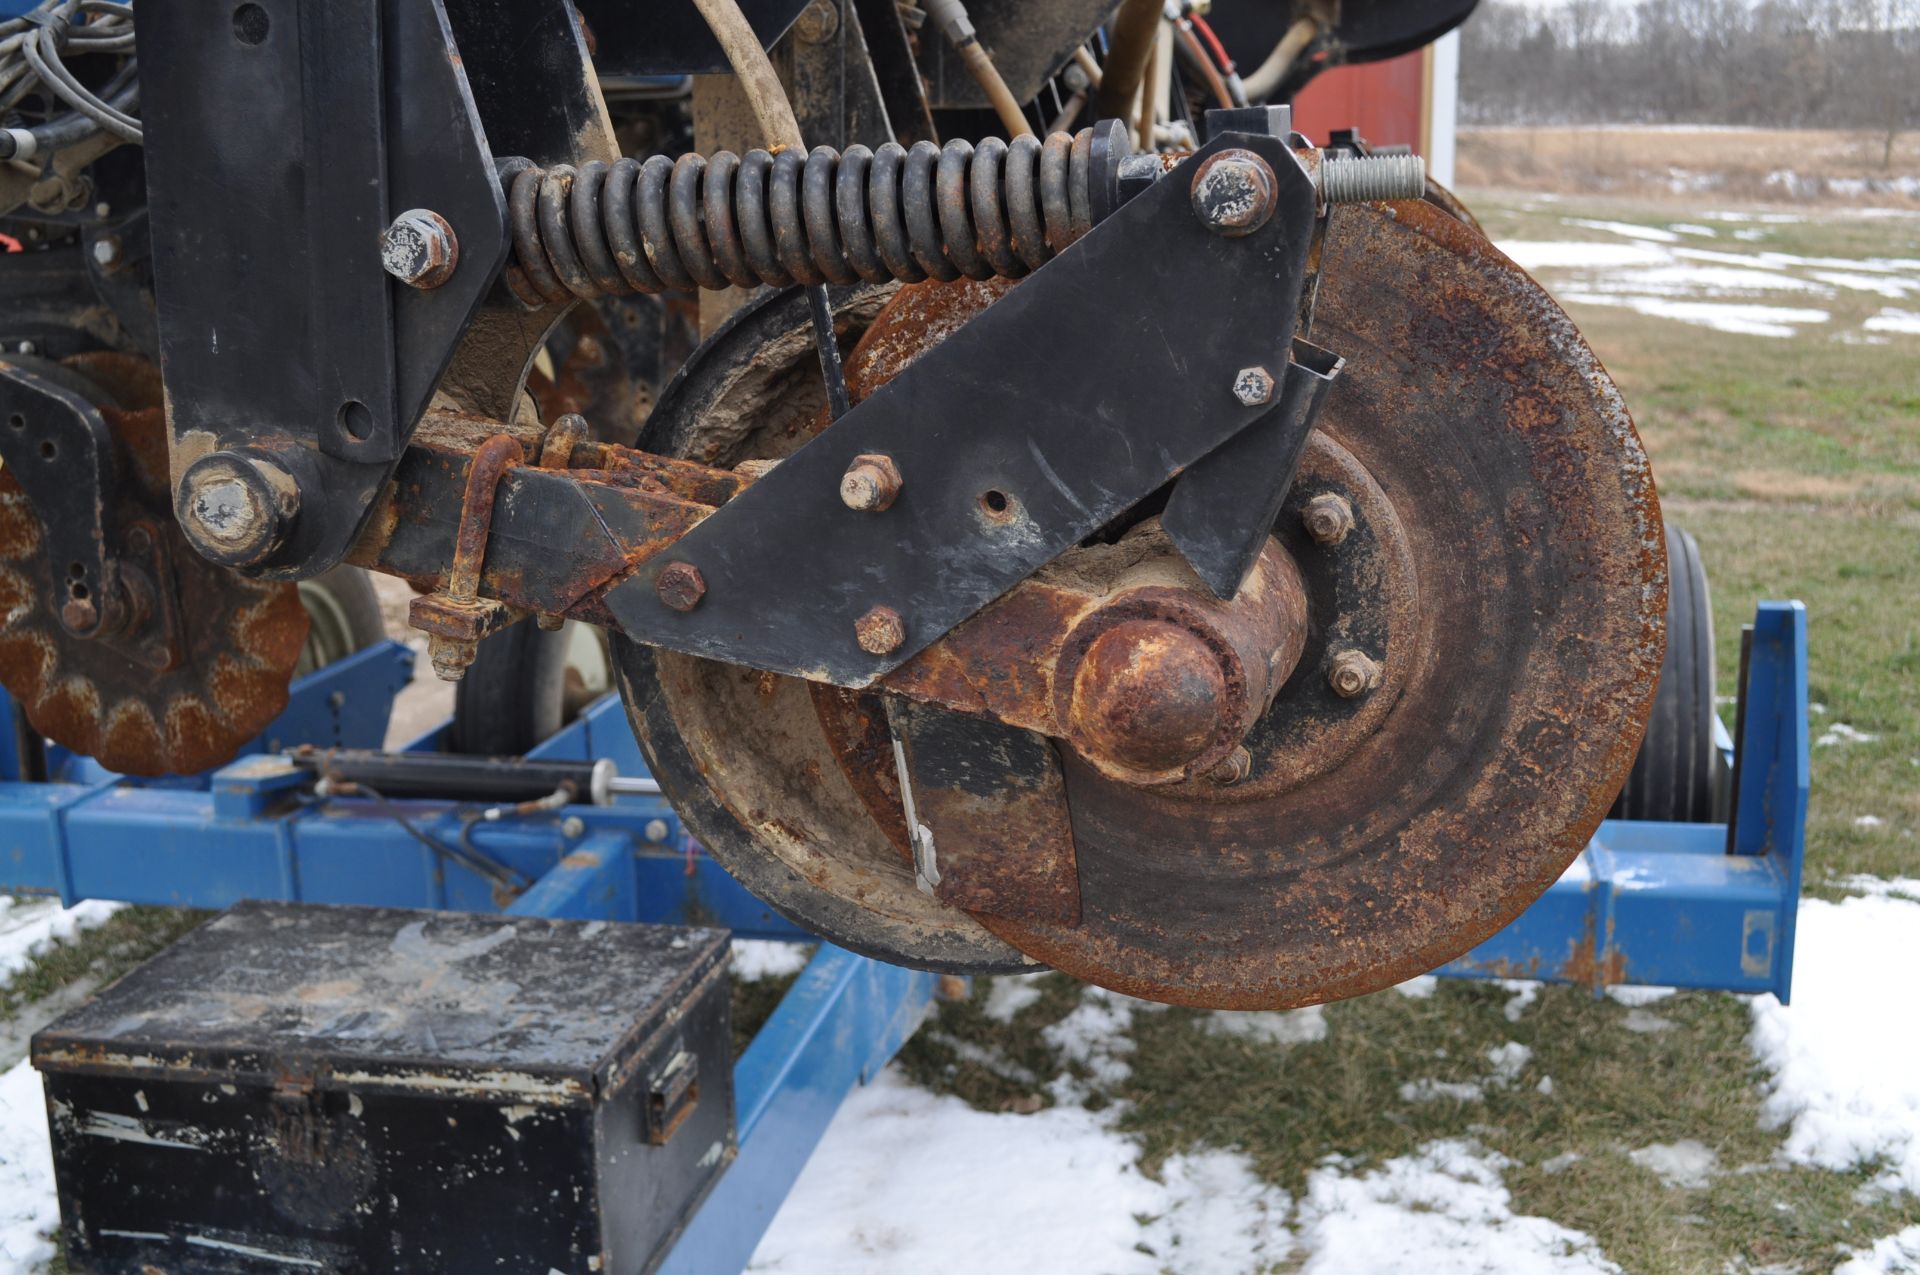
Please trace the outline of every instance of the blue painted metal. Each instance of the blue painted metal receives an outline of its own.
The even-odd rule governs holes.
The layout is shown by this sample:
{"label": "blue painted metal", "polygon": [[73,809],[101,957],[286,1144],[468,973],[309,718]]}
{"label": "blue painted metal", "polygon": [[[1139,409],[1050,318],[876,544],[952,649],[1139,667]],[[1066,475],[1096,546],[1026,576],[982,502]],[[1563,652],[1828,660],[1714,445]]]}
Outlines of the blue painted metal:
{"label": "blue painted metal", "polygon": [[[207,907],[249,898],[489,911],[574,918],[723,925],[741,936],[812,941],[741,887],[693,844],[663,798],[622,798],[609,808],[571,807],[554,815],[477,822],[471,810],[429,801],[396,803],[420,835],[446,845],[468,836],[475,848],[533,883],[513,897],[403,829],[388,811],[364,799],[314,803],[301,773],[269,750],[178,786],[126,781],[67,756],[52,783],[0,782],[0,890]],[[1808,768],[1806,614],[1798,603],[1761,606],[1750,659],[1739,806],[1731,846],[1726,826],[1606,822],[1568,874],[1508,929],[1438,973],[1458,977],[1514,977],[1788,992],[1804,840]],[[887,1062],[928,1012],[935,976],[887,966],[824,944],[735,1068],[740,1154],[662,1269],[677,1275],[735,1272],[742,1268],[846,1094]],[[390,643],[303,680],[259,748],[304,741],[377,747],[393,694],[409,679],[411,653]],[[610,758],[625,775],[646,772],[620,704],[610,696],[535,751],[544,758]],[[438,727],[413,746],[435,748],[445,732]]]}

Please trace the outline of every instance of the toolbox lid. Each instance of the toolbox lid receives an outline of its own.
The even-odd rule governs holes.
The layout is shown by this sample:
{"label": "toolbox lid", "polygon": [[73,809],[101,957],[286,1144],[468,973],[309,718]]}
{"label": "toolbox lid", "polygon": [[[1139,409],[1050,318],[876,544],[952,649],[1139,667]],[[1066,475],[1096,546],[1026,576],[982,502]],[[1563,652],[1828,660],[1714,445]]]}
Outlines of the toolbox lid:
{"label": "toolbox lid", "polygon": [[624,1079],[623,1067],[649,1038],[678,1018],[710,975],[725,968],[729,935],[723,930],[374,908],[243,902],[193,932],[33,1038],[32,1059],[38,1069],[172,1079],[401,1093],[554,1106],[586,1105]]}

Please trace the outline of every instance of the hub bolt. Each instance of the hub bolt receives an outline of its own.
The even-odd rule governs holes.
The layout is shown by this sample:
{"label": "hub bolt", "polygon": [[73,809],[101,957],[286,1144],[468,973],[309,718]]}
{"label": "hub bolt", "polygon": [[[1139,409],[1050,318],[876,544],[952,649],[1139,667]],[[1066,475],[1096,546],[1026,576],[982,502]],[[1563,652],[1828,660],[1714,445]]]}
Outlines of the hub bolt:
{"label": "hub bolt", "polygon": [[1274,380],[1270,372],[1264,367],[1248,367],[1237,372],[1233,387],[1234,396],[1245,406],[1256,407],[1270,403],[1274,390]]}
{"label": "hub bolt", "polygon": [[1361,651],[1349,649],[1336,654],[1329,665],[1328,680],[1333,691],[1342,698],[1358,698],[1378,688],[1382,680],[1382,668],[1376,661]]}
{"label": "hub bolt", "polygon": [[1343,497],[1334,493],[1324,493],[1313,498],[1304,509],[1302,517],[1306,530],[1318,544],[1332,546],[1342,543],[1355,528],[1356,524],[1351,504]]}
{"label": "hub bolt", "polygon": [[1272,217],[1277,203],[1277,178],[1265,158],[1245,149],[1228,149],[1217,154],[1202,163],[1193,180],[1189,195],[1196,214],[1209,231],[1227,238],[1245,237],[1261,229]]}
{"label": "hub bolt", "polygon": [[412,287],[427,290],[440,287],[452,277],[458,262],[458,242],[452,227],[441,215],[428,209],[412,209],[400,214],[380,237],[380,254],[383,267],[389,274]]}
{"label": "hub bolt", "polygon": [[691,612],[700,604],[706,591],[704,577],[697,567],[685,562],[673,562],[664,567],[656,578],[656,593],[664,605],[678,612]]}
{"label": "hub bolt", "polygon": [[1233,752],[1210,773],[1209,778],[1216,784],[1224,787],[1238,784],[1250,777],[1253,767],[1250,751],[1243,745],[1235,748]]}
{"label": "hub bolt", "polygon": [[890,456],[878,454],[864,454],[855,457],[840,482],[840,495],[846,506],[856,511],[879,512],[888,509],[899,495],[902,485],[900,470]]}
{"label": "hub bolt", "polygon": [[176,513],[186,535],[202,555],[221,565],[247,566],[259,563],[281,545],[300,506],[300,490],[293,476],[276,463],[261,456],[221,450],[202,457],[189,466],[176,493]]}
{"label": "hub bolt", "polygon": [[904,645],[906,638],[904,623],[898,612],[890,607],[879,606],[871,609],[856,622],[856,638],[862,650],[876,656],[890,655]]}

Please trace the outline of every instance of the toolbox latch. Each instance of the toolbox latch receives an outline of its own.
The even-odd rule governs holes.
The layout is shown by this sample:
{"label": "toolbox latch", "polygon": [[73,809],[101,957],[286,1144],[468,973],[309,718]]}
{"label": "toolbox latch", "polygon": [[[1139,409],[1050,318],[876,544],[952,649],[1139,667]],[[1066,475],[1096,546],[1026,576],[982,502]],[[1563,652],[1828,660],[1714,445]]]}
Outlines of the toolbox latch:
{"label": "toolbox latch", "polygon": [[646,1140],[653,1145],[665,1145],[696,1107],[698,1098],[698,1057],[676,1042],[664,1064],[649,1075],[644,1117]]}

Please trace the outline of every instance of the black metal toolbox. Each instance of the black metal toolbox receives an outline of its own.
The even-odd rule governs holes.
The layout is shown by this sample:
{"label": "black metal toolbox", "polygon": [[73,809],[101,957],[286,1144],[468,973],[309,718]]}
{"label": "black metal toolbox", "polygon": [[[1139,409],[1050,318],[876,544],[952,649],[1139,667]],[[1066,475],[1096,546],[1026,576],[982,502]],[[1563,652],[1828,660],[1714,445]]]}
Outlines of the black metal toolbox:
{"label": "black metal toolbox", "polygon": [[734,1154],[726,933],[713,930],[359,908],[243,903],[214,919],[33,1039],[32,1059],[44,1076],[70,1266],[100,1275],[413,1272],[637,1275],[654,1267]]}

